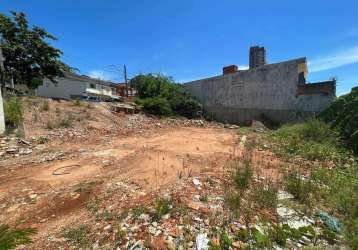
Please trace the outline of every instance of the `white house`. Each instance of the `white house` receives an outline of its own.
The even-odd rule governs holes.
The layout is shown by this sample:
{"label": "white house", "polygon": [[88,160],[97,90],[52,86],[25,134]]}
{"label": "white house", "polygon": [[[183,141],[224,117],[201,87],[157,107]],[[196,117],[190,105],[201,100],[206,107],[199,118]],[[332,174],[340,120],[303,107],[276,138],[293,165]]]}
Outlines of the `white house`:
{"label": "white house", "polygon": [[73,99],[99,99],[97,100],[119,99],[119,97],[116,93],[116,84],[112,82],[91,78],[87,76],[74,74],[75,73],[64,72],[64,76],[55,78],[55,82],[50,81],[52,80],[46,79],[43,81],[43,85],[39,86],[36,90],[36,95],[38,96],[51,98],[66,99],[68,100]]}

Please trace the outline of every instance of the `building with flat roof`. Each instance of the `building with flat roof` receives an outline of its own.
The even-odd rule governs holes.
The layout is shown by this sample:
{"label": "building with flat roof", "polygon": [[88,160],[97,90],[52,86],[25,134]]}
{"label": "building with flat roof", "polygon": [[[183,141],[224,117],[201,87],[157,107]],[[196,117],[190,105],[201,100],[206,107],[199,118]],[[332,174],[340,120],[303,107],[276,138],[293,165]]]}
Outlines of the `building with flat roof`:
{"label": "building with flat roof", "polygon": [[189,92],[201,102],[207,115],[219,121],[240,124],[250,124],[252,120],[265,118],[278,123],[295,121],[314,116],[328,107],[336,96],[336,80],[332,80],[316,83],[307,83],[306,80],[308,73],[306,57],[271,64],[255,65],[246,70],[240,70],[239,68],[232,66],[225,67],[222,75],[217,76],[185,83],[184,85]]}
{"label": "building with flat roof", "polygon": [[117,88],[116,87],[118,84],[108,81],[97,79],[92,78],[84,75],[80,75],[68,72],[64,72],[64,76],[60,77],[56,77],[54,82],[48,79],[44,79],[43,84],[36,89],[36,95],[44,97],[62,99],[70,100],[73,99],[82,99],[105,100],[115,100],[120,98],[117,92]]}

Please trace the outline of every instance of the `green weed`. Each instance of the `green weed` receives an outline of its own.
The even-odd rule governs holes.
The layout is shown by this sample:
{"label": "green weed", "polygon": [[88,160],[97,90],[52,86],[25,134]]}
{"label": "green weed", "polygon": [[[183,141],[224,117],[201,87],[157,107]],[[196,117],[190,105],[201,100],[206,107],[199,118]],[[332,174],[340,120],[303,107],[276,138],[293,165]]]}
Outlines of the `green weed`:
{"label": "green weed", "polygon": [[23,111],[22,103],[21,102],[19,98],[15,97],[11,97],[11,98],[5,101],[4,105],[5,121],[8,126],[13,127],[18,127],[22,121]]}
{"label": "green weed", "polygon": [[90,242],[87,236],[87,229],[85,225],[80,225],[79,227],[73,228],[68,230],[63,233],[63,235],[66,239],[72,243],[77,244],[83,247],[88,246]]}
{"label": "green weed", "polygon": [[31,235],[34,235],[36,232],[36,230],[31,228],[18,229],[14,228],[10,228],[8,225],[4,224],[0,224],[0,250],[4,250],[13,249],[17,247],[18,246],[32,243]]}
{"label": "green weed", "polygon": [[161,198],[157,198],[155,202],[155,212],[156,210],[155,219],[159,221],[162,216],[167,214],[171,212],[172,208],[171,201],[169,199]]}
{"label": "green weed", "polygon": [[267,185],[263,184],[259,183],[261,184],[256,185],[253,190],[254,194],[254,199],[257,205],[262,208],[273,209],[277,207],[278,200],[277,199],[277,188],[276,188],[272,185]]}
{"label": "green weed", "polygon": [[81,106],[82,106],[82,102],[79,100],[77,99],[73,101],[73,105],[78,107]]}
{"label": "green weed", "polygon": [[309,194],[311,194],[316,190],[315,187],[314,183],[308,178],[304,178],[304,177],[300,175],[298,171],[293,171],[284,175],[284,185],[286,190],[293,195],[296,199],[302,203],[303,203],[307,202],[309,198]]}
{"label": "green weed", "polygon": [[240,190],[246,189],[248,188],[252,178],[253,174],[253,170],[252,170],[250,162],[246,161],[245,162],[243,167],[237,167],[233,178],[237,189]]}

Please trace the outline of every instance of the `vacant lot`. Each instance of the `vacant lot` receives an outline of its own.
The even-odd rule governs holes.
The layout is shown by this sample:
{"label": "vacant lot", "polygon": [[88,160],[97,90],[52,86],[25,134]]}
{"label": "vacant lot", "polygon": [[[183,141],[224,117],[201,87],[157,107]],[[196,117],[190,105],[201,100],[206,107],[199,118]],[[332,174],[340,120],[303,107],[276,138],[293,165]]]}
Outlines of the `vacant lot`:
{"label": "vacant lot", "polygon": [[[233,155],[238,138],[234,131],[217,126],[178,120],[160,120],[139,115],[112,114],[101,104],[92,107],[76,106],[67,102],[60,103],[51,101],[49,110],[41,111],[42,100],[29,100],[29,102],[37,102],[38,110],[28,110],[25,122],[26,140],[31,139],[32,154],[8,155],[2,159],[0,173],[0,197],[1,205],[0,221],[5,221],[9,224],[20,222],[24,225],[36,228],[38,232],[35,241],[39,243],[56,231],[72,226],[74,220],[81,221],[88,217],[88,202],[94,197],[103,195],[111,184],[119,188],[113,192],[120,196],[124,193],[122,188],[131,193],[119,206],[118,211],[127,207],[140,205],[141,196],[145,197],[152,193],[160,192],[176,185],[178,181],[196,176],[215,174],[222,171],[222,165]],[[50,128],[47,123],[63,117],[63,110],[72,113],[75,121],[68,127]],[[139,198],[138,204],[133,203],[133,198]],[[39,144],[39,138],[47,138]],[[83,115],[88,118],[77,119]]]}
{"label": "vacant lot", "polygon": [[[14,131],[14,135],[1,138],[0,149],[0,222],[21,228],[31,227],[38,231],[32,236],[34,243],[24,246],[25,249],[138,249],[194,249],[200,244],[208,244],[214,249],[281,248],[323,247],[331,246],[344,247],[343,235],[348,239],[353,232],[342,228],[341,219],[349,227],[354,227],[354,223],[347,223],[349,216],[342,216],[341,210],[350,215],[355,208],[345,198],[355,200],[353,187],[356,179],[351,176],[353,184],[342,190],[341,180],[349,180],[337,168],[335,145],[312,142],[317,137],[330,139],[325,132],[327,128],[316,122],[307,125],[287,126],[276,132],[270,132],[263,127],[243,128],[198,120],[175,118],[160,119],[142,114],[111,113],[109,104],[54,101],[38,98],[21,100],[25,108],[23,129]],[[354,164],[354,159],[344,157],[345,164]],[[350,195],[337,197],[335,189]],[[297,135],[305,135],[307,139],[296,141]],[[354,237],[349,244],[354,245]]]}

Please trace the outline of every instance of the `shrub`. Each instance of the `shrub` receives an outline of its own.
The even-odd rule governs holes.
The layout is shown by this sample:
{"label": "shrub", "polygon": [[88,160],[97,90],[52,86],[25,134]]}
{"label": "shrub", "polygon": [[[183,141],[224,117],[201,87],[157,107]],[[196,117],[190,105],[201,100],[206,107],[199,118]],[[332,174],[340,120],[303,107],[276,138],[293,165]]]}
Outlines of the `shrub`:
{"label": "shrub", "polygon": [[358,153],[358,89],[356,89],[351,91],[351,93],[341,96],[328,108],[319,116],[326,122],[329,123],[331,127],[339,132],[340,136],[348,142],[348,146],[352,148],[355,153]]}
{"label": "shrub", "polygon": [[327,161],[325,160],[338,161],[344,155],[342,147],[335,132],[329,128],[328,124],[316,119],[312,119],[306,122],[297,124],[286,124],[273,133],[273,139],[279,143],[278,152],[281,155],[300,155],[310,160],[316,160]]}
{"label": "shrub", "polygon": [[5,102],[4,106],[5,120],[6,124],[10,126],[11,127],[15,127],[19,126],[22,120],[23,110],[21,102],[17,97],[11,97],[10,99]]}
{"label": "shrub", "polygon": [[280,129],[276,131],[276,135],[280,138],[288,140],[293,140],[297,139],[301,141],[313,141],[318,143],[327,142],[327,141],[331,142],[335,142],[336,138],[335,134],[329,127],[326,123],[317,119],[311,119],[305,122],[294,124],[287,124],[283,125]]}
{"label": "shrub", "polygon": [[[197,111],[201,110],[201,105],[195,100],[191,96],[184,88],[182,85],[176,83],[169,77],[162,75],[147,74],[149,75],[139,75],[133,78],[130,84],[137,89],[138,97],[136,100],[137,103],[143,105],[145,110],[149,113],[157,115],[170,115],[175,114],[191,118],[197,115]],[[158,105],[163,105],[163,108],[158,107]]]}
{"label": "shrub", "polygon": [[170,105],[173,111],[178,114],[185,117],[190,118],[197,116],[198,111],[201,110],[201,105],[195,100],[186,92],[181,88],[175,92],[175,94],[169,100]]}
{"label": "shrub", "polygon": [[168,116],[172,114],[172,110],[168,101],[167,100],[167,99],[159,97],[156,97],[152,98],[148,98],[144,99],[142,103],[143,105],[144,110],[151,114],[157,115],[160,116]]}
{"label": "shrub", "polygon": [[8,225],[4,224],[0,224],[0,250],[4,250],[13,249],[18,246],[20,245],[32,243],[30,236],[36,233],[36,230],[35,230],[31,228],[17,229],[13,229],[8,226]]}

